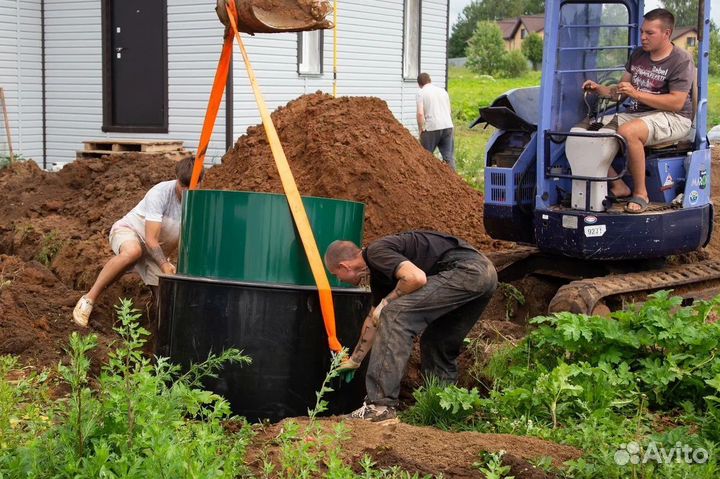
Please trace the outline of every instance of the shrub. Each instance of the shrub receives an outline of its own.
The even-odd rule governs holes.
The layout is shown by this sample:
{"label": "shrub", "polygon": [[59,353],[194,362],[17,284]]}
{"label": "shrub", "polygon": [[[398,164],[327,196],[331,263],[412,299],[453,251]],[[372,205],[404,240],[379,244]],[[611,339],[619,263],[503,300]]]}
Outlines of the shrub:
{"label": "shrub", "polygon": [[467,49],[467,67],[478,73],[494,75],[501,70],[502,66],[503,58],[506,54],[501,31],[496,22],[482,21],[477,24],[476,30],[469,41]]}
{"label": "shrub", "polygon": [[498,74],[500,77],[507,78],[513,78],[521,76],[529,72],[528,61],[520,51],[516,50],[507,53],[502,57]]}
{"label": "shrub", "polygon": [[543,53],[543,40],[538,33],[532,32],[522,41],[521,49],[523,54],[532,64],[533,70],[537,70],[539,65],[542,63]]}

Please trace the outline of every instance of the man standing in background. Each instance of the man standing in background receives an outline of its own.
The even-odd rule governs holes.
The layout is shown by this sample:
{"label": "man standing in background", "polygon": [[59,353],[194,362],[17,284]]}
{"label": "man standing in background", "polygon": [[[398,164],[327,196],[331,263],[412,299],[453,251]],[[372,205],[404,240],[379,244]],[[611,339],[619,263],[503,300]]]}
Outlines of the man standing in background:
{"label": "man standing in background", "polygon": [[417,97],[417,119],[421,145],[429,152],[434,153],[435,149],[439,147],[442,159],[455,171],[454,146],[454,131],[451,114],[451,107],[448,93],[443,89],[432,84],[429,74],[424,72],[419,74],[417,81],[420,88]]}

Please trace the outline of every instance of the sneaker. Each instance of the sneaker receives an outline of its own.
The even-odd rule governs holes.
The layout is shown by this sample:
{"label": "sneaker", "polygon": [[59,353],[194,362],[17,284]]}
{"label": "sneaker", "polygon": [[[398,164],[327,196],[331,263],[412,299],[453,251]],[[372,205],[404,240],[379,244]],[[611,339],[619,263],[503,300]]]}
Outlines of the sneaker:
{"label": "sneaker", "polygon": [[395,424],[399,422],[395,408],[390,406],[377,405],[365,403],[360,408],[352,412],[348,417],[352,419],[361,419],[383,425]]}
{"label": "sneaker", "polygon": [[79,326],[84,327],[88,327],[89,318],[93,308],[93,302],[85,296],[82,296],[77,303],[74,309],[73,314],[73,321]]}

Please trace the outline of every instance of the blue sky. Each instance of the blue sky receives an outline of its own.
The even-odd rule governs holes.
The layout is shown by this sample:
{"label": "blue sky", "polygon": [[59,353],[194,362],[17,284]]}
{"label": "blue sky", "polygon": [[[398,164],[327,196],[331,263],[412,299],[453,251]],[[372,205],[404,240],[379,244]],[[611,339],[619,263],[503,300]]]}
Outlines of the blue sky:
{"label": "blue sky", "polygon": [[[456,21],[458,16],[462,11],[465,6],[471,3],[471,0],[450,0],[450,29]],[[720,25],[720,0],[711,0],[711,16],[717,25]],[[646,0],[645,5],[646,11],[660,6],[660,2],[657,0]]]}

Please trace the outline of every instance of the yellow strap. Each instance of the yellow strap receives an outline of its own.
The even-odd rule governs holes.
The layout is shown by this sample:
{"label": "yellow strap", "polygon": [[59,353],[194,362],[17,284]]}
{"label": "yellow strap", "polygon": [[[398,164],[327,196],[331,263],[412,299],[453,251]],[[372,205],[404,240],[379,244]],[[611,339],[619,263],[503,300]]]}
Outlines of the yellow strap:
{"label": "yellow strap", "polygon": [[337,97],[337,72],[338,50],[338,25],[337,21],[338,15],[338,0],[334,0],[333,15],[333,22],[334,26],[333,31],[333,97]]}
{"label": "yellow strap", "polygon": [[310,224],[303,203],[276,130],[266,106],[247,53],[236,24],[235,1],[225,2],[232,29],[239,45],[260,113],[263,124],[295,224],[297,228],[317,286],[320,298],[321,309],[326,329],[330,349],[336,352],[340,352],[342,347],[336,336],[334,308],[330,286]]}

